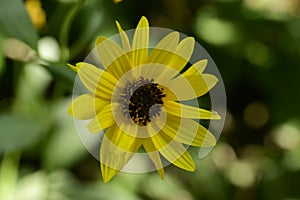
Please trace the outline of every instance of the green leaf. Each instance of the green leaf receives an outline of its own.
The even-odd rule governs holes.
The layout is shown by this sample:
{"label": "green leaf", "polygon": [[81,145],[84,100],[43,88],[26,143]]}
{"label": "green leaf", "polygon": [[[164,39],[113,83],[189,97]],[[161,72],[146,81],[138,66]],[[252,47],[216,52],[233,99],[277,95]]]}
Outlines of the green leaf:
{"label": "green leaf", "polygon": [[24,3],[20,0],[1,0],[0,3],[1,12],[0,13],[0,33],[1,33],[8,37],[13,37],[18,39],[29,45],[32,48],[36,50],[37,48],[37,44],[38,36],[36,31],[25,9]]}
{"label": "green leaf", "polygon": [[5,151],[15,151],[22,150],[32,145],[38,141],[41,135],[43,128],[42,124],[34,118],[27,116],[19,116],[12,114],[6,113],[8,114],[0,114],[0,125],[1,129],[0,136],[0,152]]}
{"label": "green leaf", "polygon": [[69,84],[73,85],[76,76],[76,72],[75,72],[69,68],[66,64],[56,63],[52,63],[48,64],[42,64],[53,76],[58,78],[59,79],[63,80],[65,83],[69,83]]}
{"label": "green leaf", "polygon": [[45,169],[51,170],[59,168],[66,168],[70,167],[81,159],[88,153],[82,144],[74,126],[74,122],[72,117],[66,112],[70,104],[71,100],[69,97],[65,99],[61,99],[54,102],[51,106],[51,114],[54,120],[54,123],[56,128],[49,138],[47,139],[47,143],[43,146],[45,149],[42,156],[41,160]]}
{"label": "green leaf", "polygon": [[76,15],[77,15],[85,1],[86,0],[78,0],[70,9],[68,12],[68,13],[63,21],[63,24],[60,33],[59,37],[59,41],[61,45],[61,59],[62,61],[66,61],[69,60],[69,47],[68,49],[69,37],[70,29],[73,21]]}
{"label": "green leaf", "polygon": [[[0,50],[0,78],[3,71],[4,71],[5,63],[4,57],[2,52]],[[0,35],[0,46],[4,45],[3,44],[3,39],[1,33]]]}
{"label": "green leaf", "polygon": [[[95,38],[96,38],[103,21],[104,16],[98,6],[99,2],[100,1],[87,1],[86,3],[80,12],[76,17],[74,20],[71,31],[71,37],[73,40],[70,47],[70,58],[71,60],[75,58],[80,55],[80,53],[84,52],[85,49],[89,48],[90,44],[90,43],[94,42]],[[93,46],[94,48],[94,43]]]}

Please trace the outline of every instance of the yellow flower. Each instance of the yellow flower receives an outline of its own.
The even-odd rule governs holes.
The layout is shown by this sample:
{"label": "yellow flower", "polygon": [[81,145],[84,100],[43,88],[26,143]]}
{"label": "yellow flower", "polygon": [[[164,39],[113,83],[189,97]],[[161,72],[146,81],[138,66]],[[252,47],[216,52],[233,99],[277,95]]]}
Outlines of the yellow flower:
{"label": "yellow flower", "polygon": [[[188,63],[194,50],[195,41],[191,36],[180,41],[180,33],[172,32],[163,37],[153,49],[149,49],[149,24],[146,18],[142,17],[135,31],[131,43],[126,32],[122,30],[120,24],[116,22],[120,35],[121,46],[112,40],[99,36],[96,42],[96,48],[101,66],[96,66],[85,62],[77,63],[76,66],[68,65],[76,71],[83,85],[87,88],[88,92],[77,97],[70,105],[69,113],[76,118],[84,120],[91,119],[87,127],[90,133],[104,132],[100,149],[100,157],[102,176],[106,183],[121,170],[138,150],[143,149],[150,158],[162,179],[164,176],[164,165],[163,158],[174,165],[188,171],[195,171],[194,161],[187,150],[188,146],[211,147],[217,143],[213,134],[197,122],[200,120],[221,119],[216,112],[199,108],[197,98],[207,93],[219,81],[215,76],[203,73],[208,62],[206,59],[199,60],[182,73],[180,73]],[[195,99],[194,106],[188,105],[181,101],[191,100]]]}

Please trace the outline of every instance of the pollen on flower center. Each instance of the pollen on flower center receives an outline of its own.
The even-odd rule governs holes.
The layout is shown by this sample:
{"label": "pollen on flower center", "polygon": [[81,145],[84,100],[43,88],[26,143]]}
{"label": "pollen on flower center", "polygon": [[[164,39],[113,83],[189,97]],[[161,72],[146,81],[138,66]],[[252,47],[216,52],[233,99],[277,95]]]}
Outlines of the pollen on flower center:
{"label": "pollen on flower center", "polygon": [[122,95],[122,100],[121,104],[123,109],[124,114],[132,119],[134,123],[140,126],[147,126],[151,122],[151,118],[159,115],[161,110],[161,105],[163,105],[163,99],[166,95],[163,93],[163,89],[156,83],[152,80],[145,79],[141,76],[140,79],[134,82],[130,82],[126,87]]}

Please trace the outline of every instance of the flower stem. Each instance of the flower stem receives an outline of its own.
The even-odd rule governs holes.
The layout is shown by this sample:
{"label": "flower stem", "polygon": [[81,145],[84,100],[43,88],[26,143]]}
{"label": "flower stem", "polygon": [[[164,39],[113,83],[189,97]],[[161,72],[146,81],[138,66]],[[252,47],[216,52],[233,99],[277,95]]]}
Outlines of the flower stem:
{"label": "flower stem", "polygon": [[59,37],[59,41],[61,45],[61,61],[66,62],[68,61],[70,52],[69,51],[68,45],[69,43],[69,35],[71,26],[74,19],[77,14],[85,1],[86,0],[78,0],[72,7],[67,14],[63,22]]}
{"label": "flower stem", "polygon": [[15,190],[17,179],[18,173],[19,163],[21,156],[21,152],[16,152],[14,153],[6,153],[4,154],[0,168],[0,199],[10,200],[14,200]]}

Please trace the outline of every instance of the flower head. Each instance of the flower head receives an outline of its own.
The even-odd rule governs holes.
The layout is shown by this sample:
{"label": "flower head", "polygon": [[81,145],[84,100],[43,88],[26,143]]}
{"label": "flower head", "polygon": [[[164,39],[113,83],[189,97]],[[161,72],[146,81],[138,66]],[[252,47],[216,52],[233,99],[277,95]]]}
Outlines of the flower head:
{"label": "flower head", "polygon": [[[195,171],[194,161],[187,150],[188,146],[211,147],[216,144],[216,137],[198,122],[202,120],[221,119],[218,113],[199,108],[197,98],[207,93],[219,81],[214,75],[203,73],[208,62],[205,58],[186,68],[190,65],[189,61],[194,50],[195,41],[191,36],[181,40],[179,32],[172,32],[163,37],[153,49],[149,49],[149,24],[146,18],[142,17],[135,31],[131,42],[126,32],[122,30],[120,24],[116,22],[122,45],[118,45],[115,41],[99,36],[96,42],[97,53],[101,66],[97,66],[84,62],[69,66],[76,71],[81,81],[88,91],[74,99],[69,108],[69,113],[77,119],[90,120],[87,126],[90,133],[104,132],[100,149],[100,158],[102,175],[105,183],[107,182],[128,163],[138,150],[144,150],[147,154],[161,177],[164,178],[164,159],[180,168],[190,171]],[[182,102],[191,101],[195,100],[192,106]]]}

